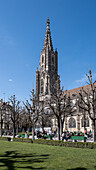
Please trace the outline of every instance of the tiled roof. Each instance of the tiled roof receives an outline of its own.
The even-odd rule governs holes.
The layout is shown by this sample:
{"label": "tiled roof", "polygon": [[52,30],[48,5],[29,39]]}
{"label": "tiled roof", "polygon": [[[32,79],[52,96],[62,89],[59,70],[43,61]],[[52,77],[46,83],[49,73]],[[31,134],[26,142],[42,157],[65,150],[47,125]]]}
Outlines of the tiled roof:
{"label": "tiled roof", "polygon": [[82,87],[86,92],[90,91],[91,86],[90,85],[86,85],[84,86],[83,86],[73,89],[66,91],[71,95],[69,96],[74,97],[79,94],[80,90],[82,90]]}

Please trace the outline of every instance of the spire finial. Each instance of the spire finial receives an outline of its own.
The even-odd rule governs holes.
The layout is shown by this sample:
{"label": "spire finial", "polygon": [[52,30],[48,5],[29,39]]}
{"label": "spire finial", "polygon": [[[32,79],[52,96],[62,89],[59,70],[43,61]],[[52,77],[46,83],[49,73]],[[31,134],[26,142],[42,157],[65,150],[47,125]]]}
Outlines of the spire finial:
{"label": "spire finial", "polygon": [[47,21],[47,31],[50,31],[50,21],[48,16]]}
{"label": "spire finial", "polygon": [[47,21],[47,26],[46,30],[45,39],[43,47],[43,50],[48,44],[48,46],[53,52],[53,49],[51,37],[50,26],[50,21],[48,16]]}

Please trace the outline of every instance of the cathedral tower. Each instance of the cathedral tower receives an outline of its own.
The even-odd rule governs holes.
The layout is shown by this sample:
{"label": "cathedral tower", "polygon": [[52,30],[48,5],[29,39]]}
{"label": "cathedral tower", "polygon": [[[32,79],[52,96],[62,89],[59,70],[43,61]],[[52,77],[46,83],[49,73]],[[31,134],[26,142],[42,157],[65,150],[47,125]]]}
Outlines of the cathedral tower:
{"label": "cathedral tower", "polygon": [[43,48],[40,55],[39,67],[39,71],[37,68],[36,75],[36,96],[40,102],[41,101],[44,100],[45,96],[46,97],[50,98],[52,93],[53,93],[52,88],[53,90],[52,86],[55,85],[55,87],[57,87],[57,83],[59,79],[58,70],[58,55],[57,48],[54,52],[53,48],[51,36],[50,27],[50,22],[48,17],[47,22],[47,26],[46,30],[44,43]]}

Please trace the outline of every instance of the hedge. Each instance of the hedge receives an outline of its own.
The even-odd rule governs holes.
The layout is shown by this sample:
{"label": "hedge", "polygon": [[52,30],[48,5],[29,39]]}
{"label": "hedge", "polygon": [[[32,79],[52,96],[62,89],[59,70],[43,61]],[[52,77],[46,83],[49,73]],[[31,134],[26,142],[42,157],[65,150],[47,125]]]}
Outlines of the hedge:
{"label": "hedge", "polygon": [[90,148],[91,149],[96,148],[96,143],[84,142],[69,142],[57,141],[51,140],[37,139],[38,140],[34,140],[33,143],[44,144],[55,146],[60,146],[69,147],[82,148]]}
{"label": "hedge", "polygon": [[[20,142],[33,143],[32,139],[26,138],[13,138],[12,142],[13,141],[18,142]],[[7,141],[11,141],[11,138],[12,137],[0,137],[0,140],[4,141],[2,140]]]}
{"label": "hedge", "polygon": [[24,142],[29,143],[33,143],[32,139],[26,138],[13,138],[13,141],[18,142]]}
{"label": "hedge", "polygon": [[9,141],[11,141],[11,137],[0,137],[0,140]]}
{"label": "hedge", "polygon": [[[96,148],[96,143],[84,142],[65,142],[61,141],[51,140],[37,139],[33,141],[31,140],[33,139],[25,138],[13,138],[13,142],[21,142],[32,143],[43,144],[55,146],[71,147],[78,148],[88,148],[92,149]],[[11,138],[9,137],[0,137],[0,140],[5,141],[11,141]]]}

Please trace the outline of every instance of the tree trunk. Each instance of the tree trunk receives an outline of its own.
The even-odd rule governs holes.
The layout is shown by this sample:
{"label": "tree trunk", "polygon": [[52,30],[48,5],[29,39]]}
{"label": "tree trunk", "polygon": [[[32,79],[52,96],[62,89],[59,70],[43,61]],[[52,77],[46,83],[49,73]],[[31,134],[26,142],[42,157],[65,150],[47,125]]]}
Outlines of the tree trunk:
{"label": "tree trunk", "polygon": [[32,133],[32,140],[35,140],[34,136],[35,128],[34,123],[33,121]]}
{"label": "tree trunk", "polygon": [[61,121],[61,135],[63,133],[64,121],[64,117]]}
{"label": "tree trunk", "polygon": [[0,132],[0,136],[2,136],[2,129],[3,123],[2,114],[2,110],[1,113],[1,121]]}
{"label": "tree trunk", "polygon": [[19,125],[17,123],[16,134],[18,134],[18,127]]}
{"label": "tree trunk", "polygon": [[1,117],[1,123],[0,132],[0,136],[2,136],[2,131],[3,121]]}
{"label": "tree trunk", "polygon": [[95,124],[95,120],[93,120],[93,142],[96,142],[96,133]]}
{"label": "tree trunk", "polygon": [[58,140],[60,140],[60,118],[58,118]]}
{"label": "tree trunk", "polygon": [[15,138],[16,132],[15,122],[13,122],[13,138]]}

